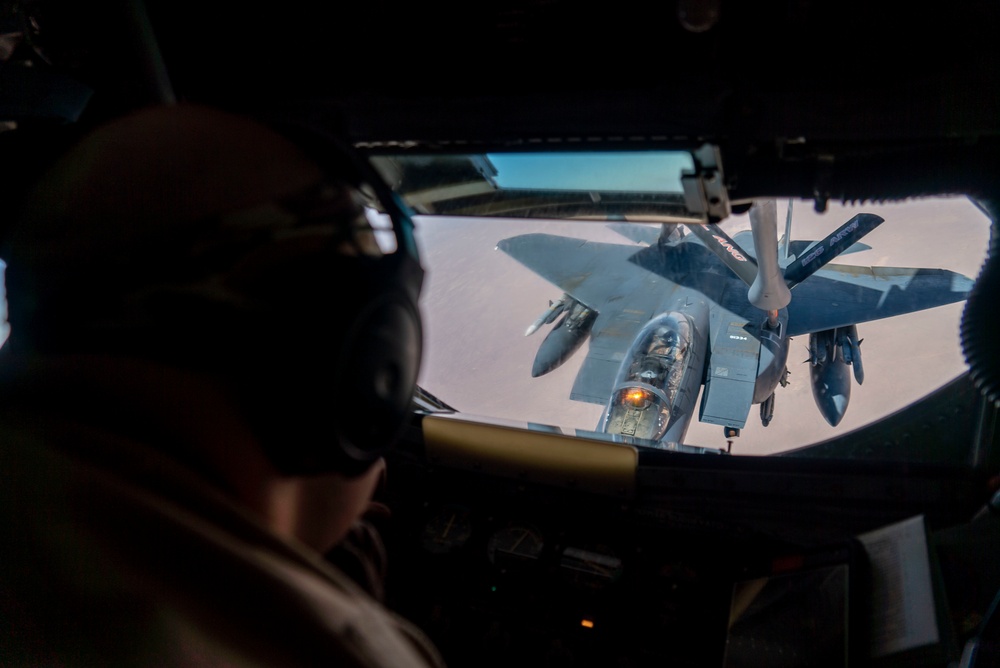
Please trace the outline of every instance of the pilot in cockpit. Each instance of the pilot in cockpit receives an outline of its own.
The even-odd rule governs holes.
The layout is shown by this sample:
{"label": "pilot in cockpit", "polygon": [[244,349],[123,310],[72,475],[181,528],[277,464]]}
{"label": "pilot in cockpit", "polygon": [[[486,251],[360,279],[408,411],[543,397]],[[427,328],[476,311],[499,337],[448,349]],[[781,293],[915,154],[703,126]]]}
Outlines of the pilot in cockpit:
{"label": "pilot in cockpit", "polygon": [[654,343],[650,353],[655,356],[670,363],[674,361],[679,350],[679,335],[673,330],[666,327],[660,327],[654,335]]}
{"label": "pilot in cockpit", "polygon": [[642,359],[642,368],[638,375],[639,379],[648,384],[663,387],[664,379],[674,364],[680,349],[678,336],[675,331],[667,327],[661,327],[656,330],[651,338],[646,354]]}

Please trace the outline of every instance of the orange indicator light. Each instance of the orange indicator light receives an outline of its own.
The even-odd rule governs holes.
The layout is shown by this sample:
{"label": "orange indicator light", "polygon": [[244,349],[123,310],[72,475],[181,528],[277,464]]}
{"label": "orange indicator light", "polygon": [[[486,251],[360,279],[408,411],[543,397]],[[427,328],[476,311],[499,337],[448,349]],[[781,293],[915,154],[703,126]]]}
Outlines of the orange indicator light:
{"label": "orange indicator light", "polygon": [[647,397],[646,392],[640,389],[635,389],[628,392],[626,396],[627,400],[634,405],[639,405],[643,403]]}
{"label": "orange indicator light", "polygon": [[594,623],[592,620],[586,619],[582,619],[581,622],[581,626],[585,628],[592,628],[594,627]]}

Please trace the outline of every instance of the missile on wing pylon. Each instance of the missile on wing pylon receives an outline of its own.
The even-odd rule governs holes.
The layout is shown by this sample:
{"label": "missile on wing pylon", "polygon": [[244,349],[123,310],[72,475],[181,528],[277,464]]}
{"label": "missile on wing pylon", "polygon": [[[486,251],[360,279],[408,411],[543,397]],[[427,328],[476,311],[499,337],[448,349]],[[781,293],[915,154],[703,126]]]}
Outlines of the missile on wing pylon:
{"label": "missile on wing pylon", "polygon": [[564,311],[566,307],[574,301],[570,296],[564,293],[561,297],[554,302],[550,301],[549,307],[526,329],[525,336],[529,336],[539,329],[542,325],[552,323],[558,315]]}
{"label": "missile on wing pylon", "polygon": [[823,364],[836,358],[837,352],[836,348],[832,345],[832,341],[834,330],[828,330],[810,334],[809,343],[810,364],[814,366]]}
{"label": "missile on wing pylon", "polygon": [[838,338],[837,342],[841,348],[841,356],[845,362],[852,365],[855,379],[859,385],[863,384],[864,376],[860,346],[861,341],[859,341],[856,324],[851,326],[838,329]]}

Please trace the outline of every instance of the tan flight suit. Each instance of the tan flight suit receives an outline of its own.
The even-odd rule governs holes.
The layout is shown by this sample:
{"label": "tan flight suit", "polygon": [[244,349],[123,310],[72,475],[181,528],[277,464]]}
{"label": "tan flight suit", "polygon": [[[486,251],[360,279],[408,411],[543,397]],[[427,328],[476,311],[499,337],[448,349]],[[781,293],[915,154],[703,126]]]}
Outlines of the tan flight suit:
{"label": "tan flight suit", "polygon": [[136,440],[87,430],[68,421],[53,422],[49,413],[0,406],[0,599],[0,665],[302,666],[419,667],[442,665],[438,653],[416,628],[391,614],[311,549],[279,538],[203,478]]}

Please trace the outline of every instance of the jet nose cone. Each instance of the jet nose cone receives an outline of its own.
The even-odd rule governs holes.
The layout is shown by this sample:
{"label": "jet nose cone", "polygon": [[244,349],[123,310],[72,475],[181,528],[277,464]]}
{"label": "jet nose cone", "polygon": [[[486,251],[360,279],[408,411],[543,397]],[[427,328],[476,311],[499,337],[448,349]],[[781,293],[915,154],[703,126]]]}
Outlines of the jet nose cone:
{"label": "jet nose cone", "polygon": [[846,412],[849,402],[849,398],[842,394],[829,396],[824,403],[822,412],[825,419],[832,426],[837,426],[842,420]]}
{"label": "jet nose cone", "polygon": [[542,348],[537,353],[532,366],[531,374],[534,379],[547,373],[558,366],[558,360],[548,353],[546,349]]}
{"label": "jet nose cone", "polygon": [[959,274],[955,274],[952,281],[951,290],[958,293],[967,294],[972,291],[975,281],[965,276]]}

